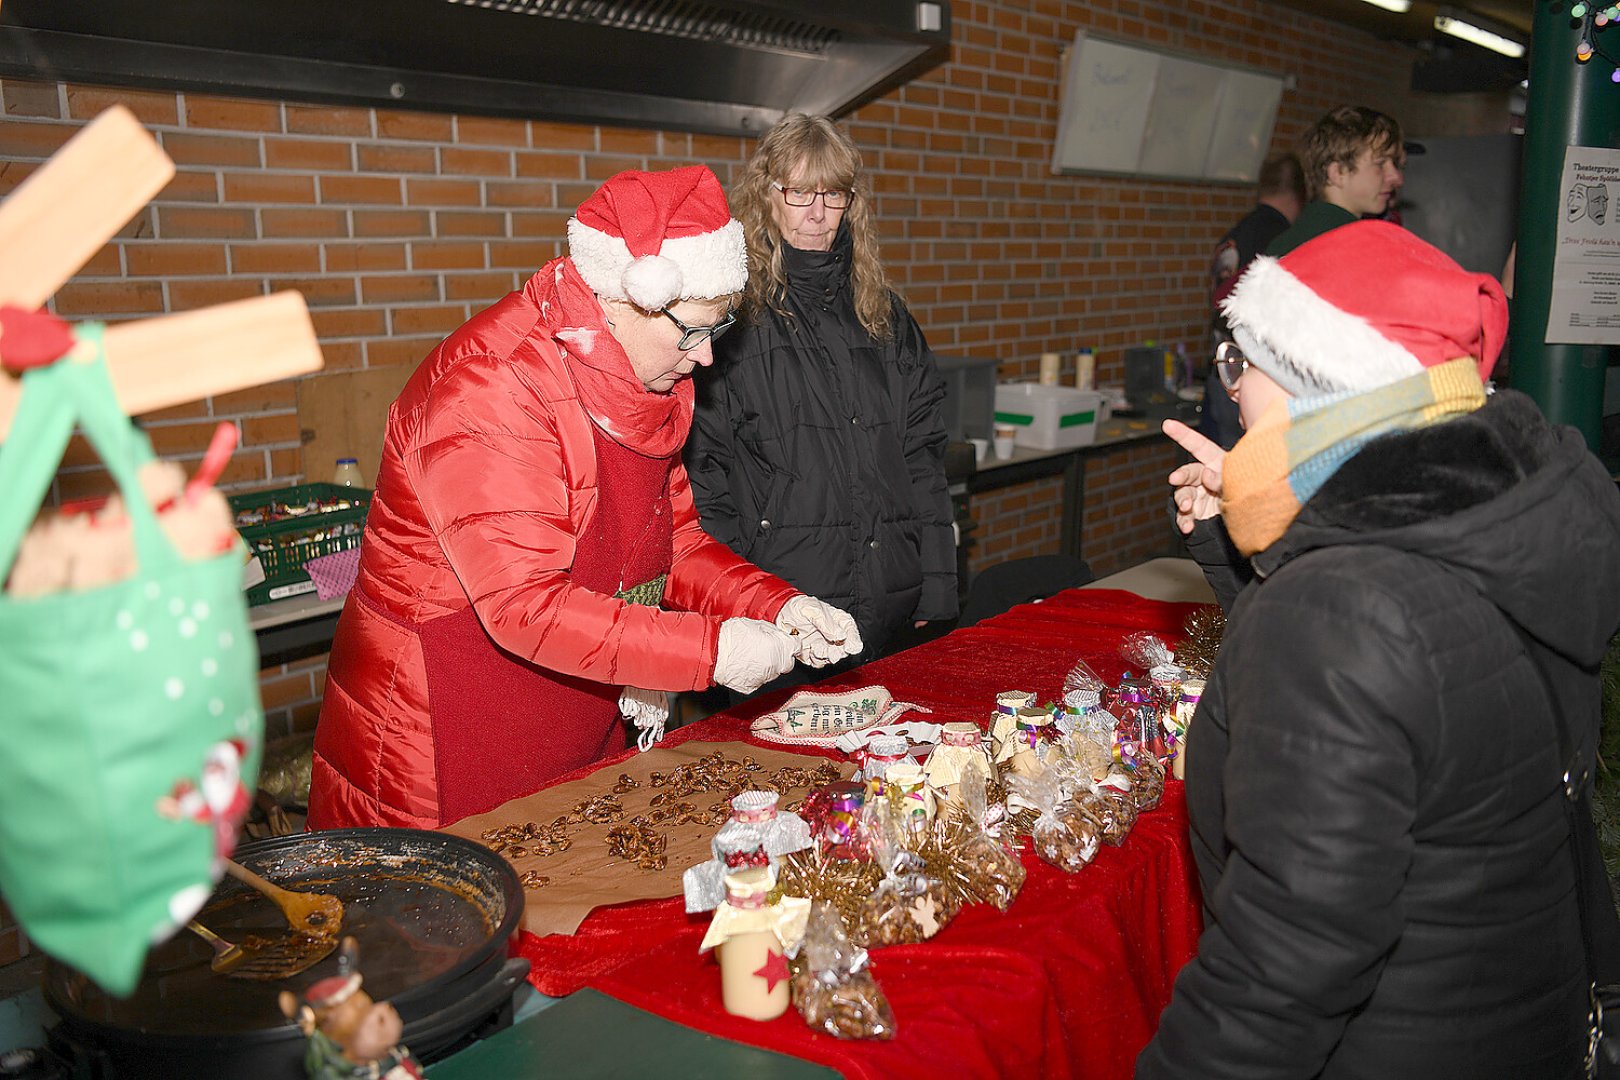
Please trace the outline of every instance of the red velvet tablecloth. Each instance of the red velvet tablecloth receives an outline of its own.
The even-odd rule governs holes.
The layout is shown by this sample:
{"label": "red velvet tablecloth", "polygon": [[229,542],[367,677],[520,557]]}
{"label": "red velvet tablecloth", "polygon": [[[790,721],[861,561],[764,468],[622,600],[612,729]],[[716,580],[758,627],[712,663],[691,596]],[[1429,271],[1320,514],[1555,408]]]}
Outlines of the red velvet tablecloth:
{"label": "red velvet tablecloth", "polygon": [[[873,950],[871,967],[895,1010],[897,1034],[890,1042],[846,1042],[810,1031],[794,1010],[767,1024],[736,1019],[721,1009],[718,967],[698,949],[708,918],[686,916],[680,897],[595,910],[572,936],[522,937],[519,951],[534,964],[531,980],[542,992],[560,996],[587,985],[692,1028],[829,1065],[849,1077],[949,1076],[958,1077],[1127,1078],[1168,1000],[1174,976],[1195,951],[1201,923],[1180,783],[1169,782],[1162,807],[1141,817],[1123,846],[1102,849],[1093,864],[1074,876],[1050,868],[1023,846],[1027,883],[1005,915],[985,905],[969,906],[928,943]],[[830,680],[825,687],[883,684],[898,698],[933,709],[932,721],[971,720],[985,725],[999,690],[1033,689],[1043,701],[1057,697],[1067,671],[1082,657],[1105,679],[1115,680],[1127,666],[1117,645],[1131,631],[1150,630],[1173,644],[1194,605],[1158,603],[1113,590],[1070,590]],[[748,720],[785,699],[785,691],[675,731],[669,740],[749,740]]]}

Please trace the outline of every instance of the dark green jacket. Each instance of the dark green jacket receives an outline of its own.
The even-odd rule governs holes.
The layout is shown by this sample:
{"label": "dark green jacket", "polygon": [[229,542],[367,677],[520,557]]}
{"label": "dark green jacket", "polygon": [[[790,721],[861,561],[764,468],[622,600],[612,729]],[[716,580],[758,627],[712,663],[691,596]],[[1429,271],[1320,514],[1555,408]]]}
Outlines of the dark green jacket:
{"label": "dark green jacket", "polygon": [[1265,253],[1270,256],[1279,257],[1308,241],[1331,230],[1358,220],[1359,216],[1330,203],[1318,200],[1307,204],[1291,227],[1275,238],[1267,247]]}

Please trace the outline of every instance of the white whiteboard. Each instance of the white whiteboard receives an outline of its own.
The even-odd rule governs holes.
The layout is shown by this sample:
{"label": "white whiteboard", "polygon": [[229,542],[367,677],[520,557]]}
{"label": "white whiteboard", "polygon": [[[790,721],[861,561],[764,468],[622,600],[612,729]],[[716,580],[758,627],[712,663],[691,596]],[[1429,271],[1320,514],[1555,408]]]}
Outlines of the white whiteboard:
{"label": "white whiteboard", "polygon": [[1141,157],[1135,171],[1147,174],[1194,178],[1203,176],[1217,114],[1221,106],[1226,70],[1166,55],[1160,59],[1155,89],[1145,131]]}
{"label": "white whiteboard", "polygon": [[1226,75],[1222,108],[1216,119],[1204,175],[1212,179],[1256,182],[1269,145],[1283,87],[1280,80],[1230,68]]}
{"label": "white whiteboard", "polygon": [[1081,31],[1066,58],[1058,128],[1052,166],[1054,172],[1092,171],[1244,182],[1256,181],[1270,141],[1283,85],[1280,78],[1091,38]]}
{"label": "white whiteboard", "polygon": [[1140,159],[1143,136],[1160,56],[1104,41],[1088,40],[1080,33],[1065,69],[1064,89],[1054,166],[1133,173]]}

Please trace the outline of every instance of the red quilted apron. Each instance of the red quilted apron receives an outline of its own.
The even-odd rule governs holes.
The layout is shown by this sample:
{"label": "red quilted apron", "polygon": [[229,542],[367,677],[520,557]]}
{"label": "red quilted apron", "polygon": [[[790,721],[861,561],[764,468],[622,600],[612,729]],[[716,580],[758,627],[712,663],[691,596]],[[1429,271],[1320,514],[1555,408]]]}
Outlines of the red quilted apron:
{"label": "red quilted apron", "polygon": [[[623,689],[549,671],[502,650],[488,635],[471,607],[424,624],[419,631],[425,662],[436,763],[441,822],[447,823],[493,809],[508,800],[533,793],[551,779],[624,748],[627,734],[616,703]],[[673,529],[667,482],[674,457],[648,458],[618,444],[592,425],[598,468],[599,492],[596,510],[578,540],[570,576],[575,586],[637,602],[658,604],[673,557]]]}

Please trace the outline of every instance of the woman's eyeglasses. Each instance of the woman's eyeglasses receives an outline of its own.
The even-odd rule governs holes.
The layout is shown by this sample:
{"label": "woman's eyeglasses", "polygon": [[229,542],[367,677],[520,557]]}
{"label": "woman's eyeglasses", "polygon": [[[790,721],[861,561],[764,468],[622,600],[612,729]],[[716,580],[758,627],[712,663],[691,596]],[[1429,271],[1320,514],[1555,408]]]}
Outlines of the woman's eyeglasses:
{"label": "woman's eyeglasses", "polygon": [[806,207],[812,205],[817,197],[821,198],[825,208],[831,210],[846,209],[852,203],[853,191],[848,189],[818,190],[790,187],[774,181],[770,185],[782,194],[787,205],[795,207]]}
{"label": "woman's eyeglasses", "polygon": [[1231,341],[1223,341],[1218,345],[1214,360],[1215,370],[1221,384],[1227,391],[1235,391],[1244,372],[1248,366],[1248,362],[1235,342]]}
{"label": "woman's eyeglasses", "polygon": [[684,352],[692,350],[706,340],[716,339],[732,327],[736,321],[735,313],[728,312],[718,323],[704,326],[689,326],[676,317],[666,308],[661,312],[681,330],[682,335],[677,344],[677,349]]}

